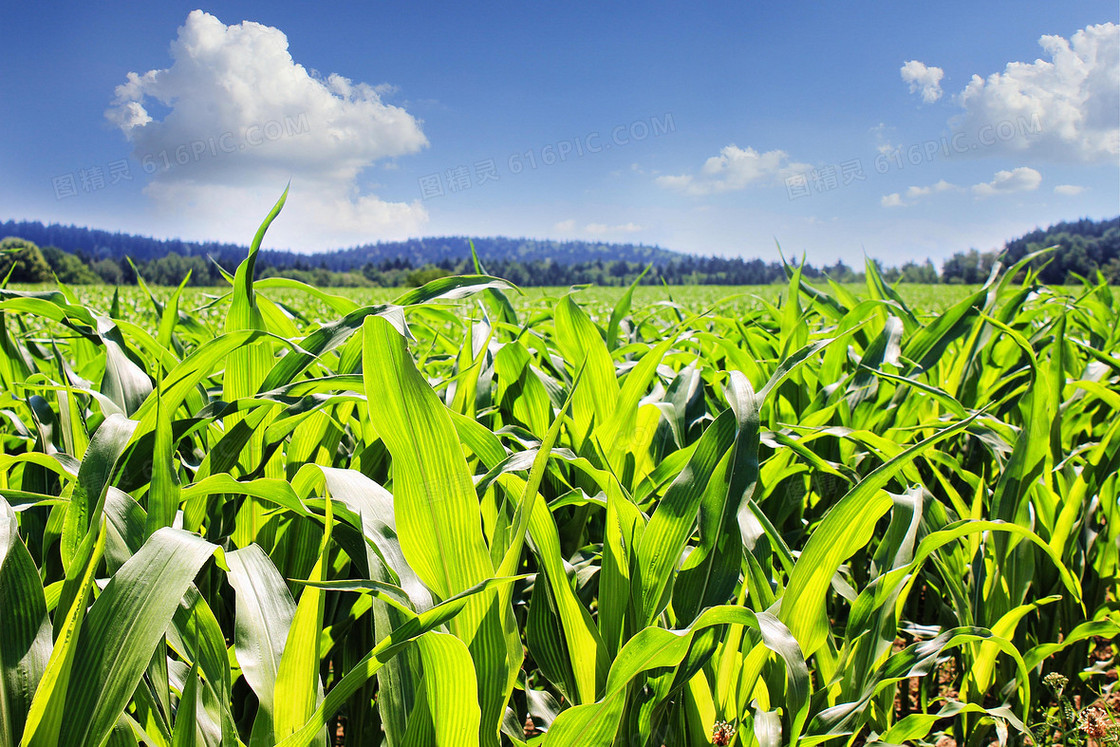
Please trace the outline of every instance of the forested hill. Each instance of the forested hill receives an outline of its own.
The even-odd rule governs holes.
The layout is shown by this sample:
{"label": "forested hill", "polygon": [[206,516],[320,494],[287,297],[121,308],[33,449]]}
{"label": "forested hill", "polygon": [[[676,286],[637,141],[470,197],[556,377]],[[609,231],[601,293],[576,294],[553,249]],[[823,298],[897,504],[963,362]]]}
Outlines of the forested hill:
{"label": "forested hill", "polygon": [[[1003,249],[1005,264],[1012,264],[1030,253],[1052,247],[1058,248],[1033,260],[1030,266],[1038,272],[1041,282],[1059,284],[1071,282],[1077,277],[1093,278],[1099,270],[1111,284],[1120,284],[1120,217],[1103,220],[1084,219],[1057,223],[1045,229],[1036,229],[1006,243]],[[943,263],[941,275],[943,282],[980,283],[986,278],[998,256],[997,252],[980,252],[974,249],[957,253]]]}
{"label": "forested hill", "polygon": [[[189,275],[191,285],[217,285],[223,281],[218,264],[230,270],[244,258],[247,247],[232,244],[183,242],[41,223],[8,221],[0,224],[0,278],[12,273],[11,282],[40,282],[136,284],[138,271],[151,284],[176,285]],[[699,257],[643,245],[500,238],[472,239],[487,271],[521,285],[630,284],[652,264],[654,268],[641,277],[644,283],[751,285],[784,282],[786,274],[779,261],[741,258]],[[310,255],[264,250],[257,259],[258,276],[284,276],[316,285],[415,285],[443,275],[473,273],[468,237],[449,237],[382,243]],[[1009,264],[1036,250],[1057,246],[1032,262],[1044,283],[1076,283],[1078,277],[1095,279],[1099,271],[1109,283],[1120,284],[1120,221],[1119,217],[1098,221],[1085,219],[1038,229],[1006,243],[1002,253]],[[946,259],[939,272],[932,262],[907,261],[898,268],[877,263],[887,282],[977,284],[987,278],[999,252],[968,249]],[[841,283],[863,280],[863,272],[839,262],[817,268],[807,263],[801,268],[805,278],[818,278],[823,274]]]}
{"label": "forested hill", "polygon": [[[346,249],[311,254],[269,250],[260,252],[259,263],[273,267],[316,267],[338,272],[358,270],[368,264],[379,265],[391,261],[402,261],[413,266],[454,262],[470,257],[470,241],[485,261],[516,261],[549,260],[564,265],[599,260],[619,260],[636,263],[662,265],[686,256],[679,253],[653,246],[582,241],[556,241],[501,237],[475,238],[456,236],[368,244]],[[135,262],[146,262],[170,255],[212,257],[224,266],[235,266],[246,254],[247,246],[226,243],[167,240],[74,226],[23,221],[0,222],[0,237],[17,236],[41,246],[54,246],[71,253],[84,255],[92,260],[130,258]]]}

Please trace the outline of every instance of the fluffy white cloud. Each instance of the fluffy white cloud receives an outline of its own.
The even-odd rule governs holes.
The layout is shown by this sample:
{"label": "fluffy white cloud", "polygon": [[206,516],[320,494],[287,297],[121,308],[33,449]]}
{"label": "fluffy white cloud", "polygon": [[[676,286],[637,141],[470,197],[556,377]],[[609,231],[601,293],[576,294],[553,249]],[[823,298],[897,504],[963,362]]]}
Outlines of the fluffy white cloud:
{"label": "fluffy white cloud", "polygon": [[912,60],[905,63],[900,70],[902,79],[909,84],[910,93],[921,92],[922,100],[927,103],[934,103],[942,97],[940,82],[944,75],[943,69],[938,67],[929,67],[917,60]]}
{"label": "fluffy white cloud", "polygon": [[1065,196],[1076,196],[1085,191],[1085,187],[1074,185],[1056,185],[1053,193]]}
{"label": "fluffy white cloud", "polygon": [[278,29],[249,21],[227,26],[208,12],[192,11],[170,47],[171,67],[128,75],[106,117],[123,131],[134,147],[133,154],[154,178],[145,190],[166,217],[182,219],[185,233],[246,242],[290,177],[293,193],[270,233],[270,244],[310,250],[415,234],[428,218],[421,203],[388,202],[359,190],[358,175],[377,161],[416,152],[428,144],[419,122],[402,108],[383,102],[393,87],[359,84],[337,74],[319,78],[291,59],[285,34]]}
{"label": "fluffy white cloud", "polygon": [[1027,167],[1020,167],[1010,171],[1002,170],[997,172],[991,182],[977,184],[971,187],[971,191],[976,197],[981,198],[1004,194],[1027,191],[1032,191],[1037,189],[1042,179],[1041,174],[1034,169]]}
{"label": "fluffy white cloud", "polygon": [[905,206],[900,193],[892,193],[881,198],[881,205],[884,207],[900,207]]}
{"label": "fluffy white cloud", "polygon": [[655,182],[660,186],[692,195],[705,195],[740,190],[754,184],[768,184],[779,183],[787,177],[807,171],[813,167],[808,164],[790,162],[787,154],[779,149],[761,153],[750,147],[744,149],[732,144],[721,149],[720,154],[707,159],[699,173],[658,177]]}
{"label": "fluffy white cloud", "polygon": [[1120,25],[1105,23],[1077,31],[1069,40],[1057,35],[1045,35],[1038,41],[1050,60],[1039,59],[1032,63],[1010,62],[1003,72],[990,75],[985,79],[975,75],[956,99],[965,112],[951,122],[952,127],[969,138],[978,154],[1030,153],[1047,159],[1079,162],[1114,161],[1120,153]]}

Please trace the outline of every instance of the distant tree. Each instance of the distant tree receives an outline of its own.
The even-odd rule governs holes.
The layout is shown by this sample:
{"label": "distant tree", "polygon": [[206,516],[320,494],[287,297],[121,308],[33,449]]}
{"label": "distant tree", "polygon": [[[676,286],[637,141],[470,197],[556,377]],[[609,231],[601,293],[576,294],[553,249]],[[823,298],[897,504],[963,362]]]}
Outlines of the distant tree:
{"label": "distant tree", "polygon": [[938,274],[931,260],[927,258],[924,264],[920,265],[913,262],[906,262],[900,269],[900,280],[905,283],[935,284],[939,282]]}
{"label": "distant tree", "polygon": [[59,281],[65,284],[70,285],[99,284],[101,280],[80,257],[53,246],[48,246],[41,249],[44,258]]}
{"label": "distant tree", "polygon": [[100,279],[100,281],[110,285],[119,285],[125,283],[125,277],[123,272],[119,263],[111,259],[108,258],[95,261],[91,265],[91,269]]}
{"label": "distant tree", "polygon": [[838,259],[835,265],[823,267],[823,272],[831,279],[839,283],[848,283],[856,281],[856,275],[853,270],[842,261]]}
{"label": "distant tree", "polygon": [[434,265],[428,264],[408,274],[406,284],[415,287],[420,286],[439,278],[448,276],[452,273],[448,270]]}
{"label": "distant tree", "polygon": [[9,237],[0,241],[0,281],[11,272],[10,281],[20,283],[40,283],[53,281],[53,273],[39,248],[34,243],[15,237]]}
{"label": "distant tree", "polygon": [[1094,277],[1098,269],[1110,278],[1109,262],[1120,257],[1120,217],[1101,221],[1085,219],[1055,224],[1045,229],[1038,229],[1006,243],[1005,262],[1012,263],[1036,251],[1057,246],[1055,251],[1045,253],[1031,262],[1032,269],[1040,272],[1039,279],[1046,283],[1061,283],[1076,282],[1075,276]]}
{"label": "distant tree", "polygon": [[991,252],[981,253],[975,249],[971,249],[967,252],[959,252],[955,254],[942,265],[942,282],[956,284],[978,284],[983,282],[987,277],[995,261],[996,255]]}
{"label": "distant tree", "polygon": [[1100,269],[1106,281],[1111,284],[1120,284],[1120,257],[1113,257]]}

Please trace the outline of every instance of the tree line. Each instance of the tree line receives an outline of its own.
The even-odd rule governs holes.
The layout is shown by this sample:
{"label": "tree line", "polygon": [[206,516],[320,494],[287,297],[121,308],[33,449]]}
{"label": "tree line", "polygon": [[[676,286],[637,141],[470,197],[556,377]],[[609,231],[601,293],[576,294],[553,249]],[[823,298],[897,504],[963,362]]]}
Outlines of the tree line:
{"label": "tree line", "polygon": [[[627,286],[640,276],[642,284],[696,285],[701,284],[736,285],[759,285],[785,282],[786,274],[781,262],[754,259],[681,256],[662,265],[638,261],[597,259],[565,263],[551,259],[502,259],[485,261],[484,271],[522,286],[559,286],[585,284],[608,286]],[[188,286],[209,287],[223,284],[222,268],[215,258],[171,254],[144,262],[108,258],[94,259],[81,253],[73,254],[52,246],[41,248],[23,238],[9,237],[0,242],[0,277],[19,283],[41,283],[135,285],[139,276],[148,284],[171,286],[187,280]],[[329,269],[324,262],[316,266],[301,260],[289,266],[271,265],[258,258],[257,277],[287,277],[320,287],[392,287],[417,286],[442,276],[475,273],[473,258],[447,259],[417,265],[408,257],[369,262],[354,270],[341,272]],[[908,263],[901,268],[887,268],[880,270],[890,282],[938,283],[937,271],[928,259],[924,264]],[[808,279],[829,277],[840,282],[863,281],[864,274],[839,261],[835,265],[818,268],[806,262],[801,270]]]}
{"label": "tree line", "polygon": [[[755,259],[690,256],[655,248],[623,245],[611,260],[602,258],[602,247],[584,242],[533,242],[539,254],[531,254],[524,239],[501,239],[508,243],[493,255],[480,251],[487,272],[522,286],[560,286],[588,283],[610,286],[628,285],[641,276],[642,284],[695,285],[758,285],[785,282],[786,274],[781,262]],[[0,242],[0,278],[11,282],[127,285],[136,283],[138,275],[152,285],[177,285],[185,279],[193,286],[223,285],[222,268],[232,269],[244,254],[245,248],[215,244],[215,254],[195,254],[196,244],[186,254],[173,251],[145,259],[112,256],[104,252],[68,251],[53,245],[40,247],[27,237],[9,237]],[[441,276],[475,272],[469,240],[414,240],[419,247],[442,241],[433,259],[415,247],[413,253],[387,257],[343,252],[317,255],[261,253],[257,263],[259,277],[283,276],[321,287],[415,286]],[[1108,282],[1120,285],[1120,221],[1120,217],[1103,221],[1083,220],[1060,223],[1007,242],[1002,254],[1008,264],[1040,249],[1058,246],[1030,263],[1044,282],[1060,284],[1101,273]],[[938,270],[929,259],[888,268],[876,261],[876,267],[888,282],[970,284],[984,282],[999,254],[972,249],[952,255]],[[863,281],[864,273],[841,262],[818,267],[805,263],[801,270],[807,279],[829,278],[840,283]],[[568,246],[557,257],[544,253],[550,244]],[[336,255],[351,253],[346,263]],[[359,255],[367,261],[357,265]]]}

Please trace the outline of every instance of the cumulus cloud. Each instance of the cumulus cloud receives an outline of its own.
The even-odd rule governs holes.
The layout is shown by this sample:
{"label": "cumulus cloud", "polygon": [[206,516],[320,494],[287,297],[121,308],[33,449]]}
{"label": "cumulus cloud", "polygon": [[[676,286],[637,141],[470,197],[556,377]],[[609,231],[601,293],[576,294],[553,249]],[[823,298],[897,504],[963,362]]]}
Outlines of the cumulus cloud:
{"label": "cumulus cloud", "polygon": [[912,60],[905,63],[900,70],[903,81],[909,84],[910,93],[920,92],[924,102],[931,103],[938,101],[942,95],[940,82],[944,75],[943,69],[938,67],[930,67],[917,60]]}
{"label": "cumulus cloud", "polygon": [[956,99],[965,112],[950,122],[954,130],[983,146],[975,149],[976,154],[1022,154],[1026,152],[1052,160],[1080,162],[1114,161],[1120,153],[1120,27],[1112,22],[1079,29],[1069,40],[1057,35],[1045,35],[1038,41],[1049,59],[1039,59],[1032,63],[1010,62],[1002,73],[993,73],[985,79],[976,74]]}
{"label": "cumulus cloud", "polygon": [[892,193],[881,198],[881,205],[884,207],[900,207],[905,206],[900,193]]}
{"label": "cumulus cloud", "polygon": [[249,21],[227,26],[210,13],[192,11],[170,46],[171,66],[141,74],[129,73],[106,115],[131,141],[134,156],[153,177],[145,191],[167,218],[179,218],[196,233],[206,231],[205,237],[246,242],[290,177],[293,194],[269,235],[274,245],[310,250],[415,234],[428,219],[421,203],[389,202],[359,189],[359,174],[376,162],[416,152],[428,144],[419,121],[402,108],[382,101],[395,90],[387,84],[373,86],[333,74],[321,78],[291,59],[286,35],[278,29]]}
{"label": "cumulus cloud", "polygon": [[1085,191],[1085,187],[1074,185],[1057,185],[1053,190],[1055,194],[1066,196],[1076,196]]}
{"label": "cumulus cloud", "polygon": [[812,165],[792,162],[784,151],[774,150],[761,153],[750,147],[744,149],[732,144],[721,149],[720,154],[709,158],[697,174],[670,175],[658,177],[655,181],[659,186],[695,196],[714,194],[743,189],[754,184],[770,184],[779,183],[787,177],[810,170]]}
{"label": "cumulus cloud", "polygon": [[1002,170],[997,172],[991,182],[977,184],[971,187],[972,192],[977,198],[982,198],[1018,192],[1031,191],[1037,189],[1042,179],[1041,174],[1034,169],[1027,167],[1020,167],[1010,171]]}

